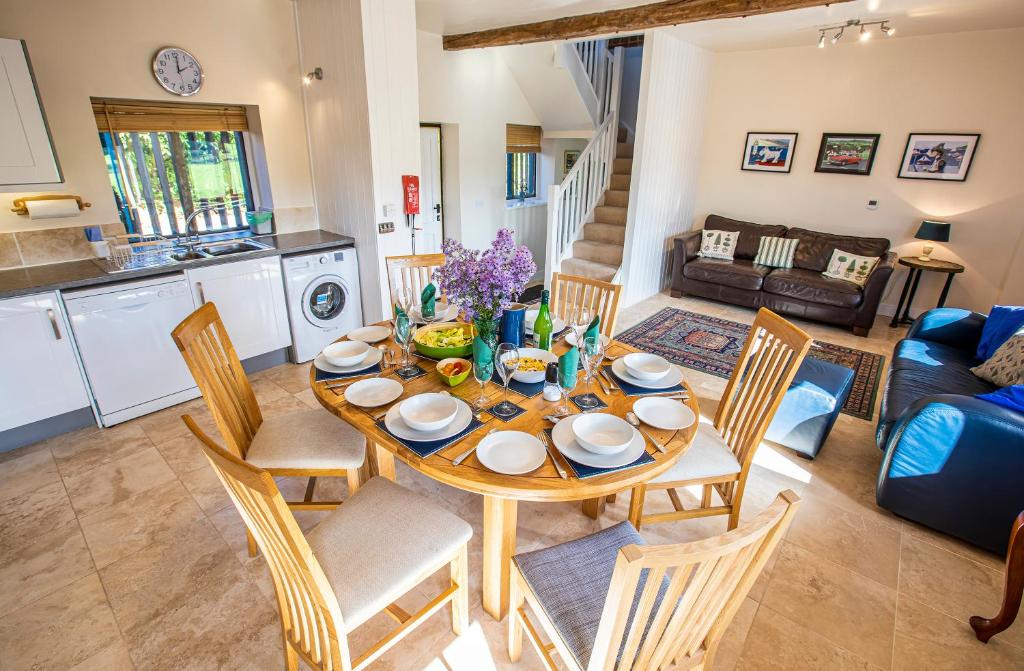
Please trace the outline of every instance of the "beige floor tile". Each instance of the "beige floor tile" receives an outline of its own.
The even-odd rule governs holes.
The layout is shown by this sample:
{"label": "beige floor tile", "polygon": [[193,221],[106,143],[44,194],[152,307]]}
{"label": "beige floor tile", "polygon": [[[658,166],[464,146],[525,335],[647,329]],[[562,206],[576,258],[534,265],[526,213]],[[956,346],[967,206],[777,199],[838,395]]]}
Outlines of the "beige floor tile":
{"label": "beige floor tile", "polygon": [[141,427],[133,423],[126,423],[91,433],[83,439],[56,442],[52,447],[52,451],[62,476],[66,478],[80,475],[90,470],[139,453],[152,448],[152,444]]}
{"label": "beige floor tile", "polygon": [[156,487],[145,492],[81,518],[80,522],[96,566],[102,568],[155,542],[172,537],[202,517],[202,512],[182,484],[175,481]]}
{"label": "beige floor tile", "polygon": [[710,671],[731,671],[735,669],[743,650],[759,606],[757,602],[747,597],[740,607],[725,633],[711,664]]}
{"label": "beige floor tile", "polygon": [[63,483],[57,481],[6,501],[0,507],[0,564],[6,563],[9,558],[33,540],[66,524],[75,521],[75,514],[67,496]]}
{"label": "beige floor tile", "polygon": [[49,532],[38,535],[10,554],[10,558],[0,567],[0,614],[4,614],[54,592],[95,571],[93,562],[77,521],[72,520]]}
{"label": "beige floor tile", "polygon": [[232,502],[212,466],[207,463],[206,467],[179,474],[179,478],[200,507],[208,514],[214,513],[226,507],[231,506]]}
{"label": "beige floor tile", "polygon": [[217,436],[216,427],[203,399],[198,398],[139,418],[130,423],[140,426],[153,443],[158,445],[173,439],[192,435],[181,419],[182,415],[189,415],[198,422],[204,430],[210,432],[210,436]]}
{"label": "beige floor tile", "polygon": [[323,408],[316,398],[312,390],[312,389],[307,388],[294,394],[294,397],[308,407],[314,409]]}
{"label": "beige floor tile", "polygon": [[91,573],[46,597],[7,615],[0,619],[0,664],[5,671],[14,671],[24,669],[70,669],[86,662],[95,655],[120,642],[120,635],[96,573]]}
{"label": "beige floor tile", "polygon": [[69,671],[133,671],[134,668],[127,645],[121,638],[102,650],[94,654],[72,667]]}
{"label": "beige floor tile", "polygon": [[743,653],[734,668],[738,671],[766,671],[770,670],[787,671],[868,671],[877,668],[851,651],[844,649],[822,636],[761,604],[746,637]]}
{"label": "beige floor tile", "polygon": [[895,615],[896,591],[870,580],[784,541],[780,554],[761,604],[823,636],[840,647],[853,651],[871,663],[883,668],[889,668]]}
{"label": "beige floor tile", "polygon": [[959,671],[967,669],[983,669],[987,671],[1016,670],[1024,668],[1024,650],[1010,645],[997,635],[985,645],[975,638],[971,629],[961,621],[947,616],[911,598],[901,595],[897,613],[893,668],[908,671]]}
{"label": "beige floor tile", "polygon": [[128,456],[109,462],[86,471],[76,470],[63,478],[73,507],[78,515],[87,515],[104,507],[115,504],[160,485],[174,480],[175,476],[156,449],[147,444],[147,447]]}
{"label": "beige floor tile", "polygon": [[[203,453],[200,440],[190,434],[172,439],[155,445],[170,468],[178,475],[200,468],[209,466],[209,462]],[[219,439],[219,435],[214,437]]]}
{"label": "beige floor tile", "polygon": [[903,520],[902,533],[911,535],[943,549],[965,557],[1001,572],[1005,569],[1006,555],[993,553],[966,543],[957,539],[908,520]]}
{"label": "beige floor tile", "polygon": [[5,502],[11,499],[19,498],[60,481],[60,476],[56,465],[49,449],[27,451],[19,451],[18,455],[3,462],[0,466],[0,502]]}
{"label": "beige floor tile", "polygon": [[309,363],[305,364],[286,364],[262,371],[252,376],[252,380],[266,379],[288,392],[294,394],[309,389]]}

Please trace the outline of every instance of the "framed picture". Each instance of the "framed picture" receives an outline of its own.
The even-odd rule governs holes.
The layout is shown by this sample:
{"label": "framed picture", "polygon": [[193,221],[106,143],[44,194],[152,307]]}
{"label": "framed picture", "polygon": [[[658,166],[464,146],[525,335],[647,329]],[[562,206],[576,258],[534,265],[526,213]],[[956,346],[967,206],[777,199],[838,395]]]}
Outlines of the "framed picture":
{"label": "framed picture", "polygon": [[899,178],[953,181],[965,182],[980,138],[980,134],[934,134],[910,133],[898,175]]}
{"label": "framed picture", "polygon": [[563,172],[568,173],[575,165],[581,153],[581,150],[565,150],[563,156]]}
{"label": "framed picture", "polygon": [[747,132],[743,160],[741,166],[742,170],[763,172],[790,173],[798,133],[774,132]]}
{"label": "framed picture", "polygon": [[880,134],[857,133],[823,133],[814,172],[862,175],[870,175],[880,137]]}

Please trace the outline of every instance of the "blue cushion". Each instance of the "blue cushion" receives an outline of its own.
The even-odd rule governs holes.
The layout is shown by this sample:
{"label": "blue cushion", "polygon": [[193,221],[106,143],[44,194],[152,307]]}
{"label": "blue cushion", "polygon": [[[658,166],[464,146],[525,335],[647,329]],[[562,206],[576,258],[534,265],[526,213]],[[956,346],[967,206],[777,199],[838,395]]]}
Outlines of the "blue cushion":
{"label": "blue cushion", "polygon": [[1002,388],[990,393],[977,395],[977,398],[984,400],[1024,413],[1024,385],[1015,385]]}
{"label": "blue cushion", "polygon": [[990,312],[984,326],[977,350],[977,358],[983,361],[991,357],[1000,346],[1004,343],[1018,330],[1024,325],[1024,306],[994,306]]}
{"label": "blue cushion", "polygon": [[852,388],[854,374],[851,369],[830,362],[808,357],[803,361],[781,403],[765,436],[767,440],[778,443],[812,457],[819,452]]}

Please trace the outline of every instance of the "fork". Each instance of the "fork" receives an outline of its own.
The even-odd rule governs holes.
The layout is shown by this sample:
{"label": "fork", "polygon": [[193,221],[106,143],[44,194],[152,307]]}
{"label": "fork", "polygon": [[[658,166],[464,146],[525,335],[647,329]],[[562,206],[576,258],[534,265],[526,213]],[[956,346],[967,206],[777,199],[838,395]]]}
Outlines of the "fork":
{"label": "fork", "polygon": [[[479,443],[463,453],[457,456],[452,462],[453,465],[459,465],[467,458],[474,453],[479,445]],[[485,436],[485,437],[494,433],[499,429],[493,427]]]}
{"label": "fork", "polygon": [[545,448],[555,467],[560,477],[564,480],[568,479],[568,474],[555,457],[551,443],[545,431],[542,430],[537,432],[536,436],[545,446]]}

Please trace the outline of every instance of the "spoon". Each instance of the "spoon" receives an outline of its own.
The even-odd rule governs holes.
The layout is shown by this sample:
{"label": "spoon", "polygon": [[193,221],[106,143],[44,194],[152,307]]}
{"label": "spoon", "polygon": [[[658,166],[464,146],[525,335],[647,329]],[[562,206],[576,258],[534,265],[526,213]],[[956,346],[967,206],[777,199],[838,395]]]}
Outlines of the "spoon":
{"label": "spoon", "polygon": [[664,445],[654,438],[640,426],[640,421],[634,412],[630,411],[626,415],[626,420],[633,426],[662,453],[666,453],[666,449]]}

